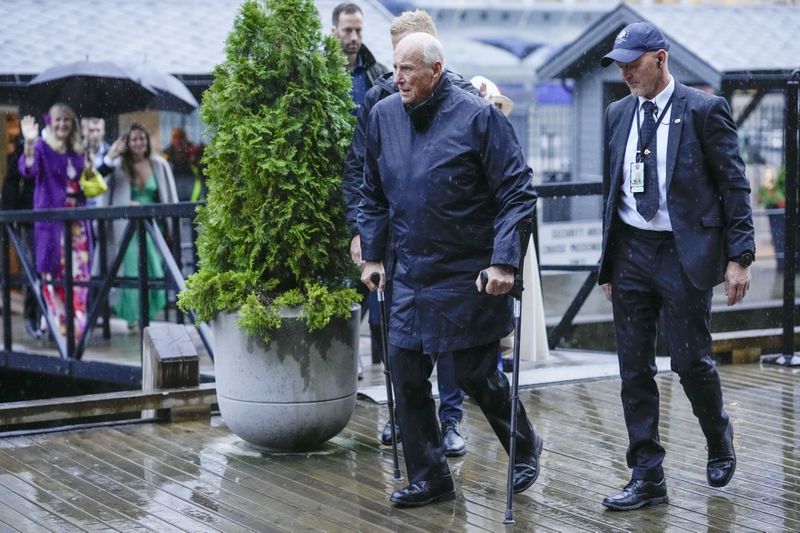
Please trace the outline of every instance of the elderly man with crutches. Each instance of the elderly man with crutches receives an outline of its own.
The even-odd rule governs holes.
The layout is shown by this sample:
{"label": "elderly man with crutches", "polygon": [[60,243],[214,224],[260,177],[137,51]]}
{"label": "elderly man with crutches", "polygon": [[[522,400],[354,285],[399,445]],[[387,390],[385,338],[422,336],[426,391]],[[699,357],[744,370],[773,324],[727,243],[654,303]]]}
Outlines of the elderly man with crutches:
{"label": "elderly man with crutches", "polygon": [[[393,293],[389,326],[389,357],[409,483],[389,498],[397,506],[420,506],[457,497],[444,453],[429,380],[434,365],[429,354],[453,351],[456,381],[478,404],[506,450],[512,438],[512,401],[508,379],[497,368],[498,340],[512,330],[509,293],[522,255],[520,228],[532,218],[536,197],[531,174],[510,124],[499,109],[484,100],[454,87],[444,74],[442,44],[429,34],[413,33],[402,39],[394,52],[394,79],[400,91],[376,104],[369,116],[364,180],[358,218],[363,258],[362,281],[373,291],[385,284],[383,260],[389,232],[393,237]],[[512,492],[525,491],[538,477],[542,442],[519,404],[516,419],[515,457],[512,463]],[[374,273],[379,273],[379,284],[371,281]],[[480,271],[486,272],[486,284],[480,278]]]}

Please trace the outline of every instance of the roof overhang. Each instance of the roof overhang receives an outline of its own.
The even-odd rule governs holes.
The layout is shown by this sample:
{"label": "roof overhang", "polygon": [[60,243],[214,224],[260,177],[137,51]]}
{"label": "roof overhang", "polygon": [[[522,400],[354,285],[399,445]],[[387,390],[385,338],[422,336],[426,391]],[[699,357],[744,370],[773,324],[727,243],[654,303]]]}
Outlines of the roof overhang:
{"label": "roof overhang", "polygon": [[[537,69],[537,78],[542,80],[549,79],[564,79],[580,77],[585,72],[599,67],[601,58],[612,48],[614,40],[621,29],[632,22],[649,21],[643,16],[626,4],[621,4],[589,27],[574,41],[565,47],[549,61]],[[671,56],[679,58],[681,63],[698,77],[713,87],[719,88],[722,80],[722,73],[671,37],[668,33],[664,32],[671,45],[669,52]]]}

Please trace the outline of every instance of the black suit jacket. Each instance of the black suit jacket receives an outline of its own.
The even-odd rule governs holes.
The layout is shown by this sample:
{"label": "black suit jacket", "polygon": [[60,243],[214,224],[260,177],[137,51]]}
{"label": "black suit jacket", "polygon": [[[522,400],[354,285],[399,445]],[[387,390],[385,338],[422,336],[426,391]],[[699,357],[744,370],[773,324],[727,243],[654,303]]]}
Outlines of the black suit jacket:
{"label": "black suit jacket", "polygon": [[[725,268],[729,258],[748,250],[755,252],[754,235],[749,197],[750,187],[739,151],[735,125],[726,99],[680,84],[676,80],[668,136],[666,178],[667,206],[681,266],[693,284],[700,289],[708,289],[723,281]],[[636,97],[630,95],[609,105],[606,111],[605,126],[603,245],[598,283],[603,284],[611,281],[612,268],[608,245],[613,242],[615,228],[620,222],[616,211],[621,192],[625,150],[636,107]]]}

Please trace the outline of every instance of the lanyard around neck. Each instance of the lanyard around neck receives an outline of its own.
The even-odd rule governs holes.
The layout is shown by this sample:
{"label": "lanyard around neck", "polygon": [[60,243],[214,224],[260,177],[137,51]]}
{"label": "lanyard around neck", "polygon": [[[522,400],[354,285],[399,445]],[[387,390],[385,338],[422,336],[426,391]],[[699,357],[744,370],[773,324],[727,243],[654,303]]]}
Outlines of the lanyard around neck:
{"label": "lanyard around neck", "polygon": [[635,112],[637,127],[637,132],[638,136],[637,143],[637,153],[636,155],[637,161],[641,161],[643,148],[648,147],[656,133],[666,113],[670,107],[675,93],[673,92],[662,111],[656,120],[655,125],[656,126],[644,143],[642,142],[641,129],[641,122],[639,116],[639,101],[638,97]]}

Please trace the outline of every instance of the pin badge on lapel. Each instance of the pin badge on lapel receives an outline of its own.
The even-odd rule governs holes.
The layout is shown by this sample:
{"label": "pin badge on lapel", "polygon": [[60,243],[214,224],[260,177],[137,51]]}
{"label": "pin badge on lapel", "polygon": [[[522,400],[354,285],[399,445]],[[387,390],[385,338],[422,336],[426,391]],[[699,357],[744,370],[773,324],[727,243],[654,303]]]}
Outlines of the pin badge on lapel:
{"label": "pin badge on lapel", "polygon": [[676,118],[675,120],[674,118],[674,123],[677,124],[678,124],[682,121],[681,120],[680,118]]}
{"label": "pin badge on lapel", "polygon": [[652,152],[648,149],[650,148],[646,148],[644,151],[644,155],[646,156],[650,154]]}

